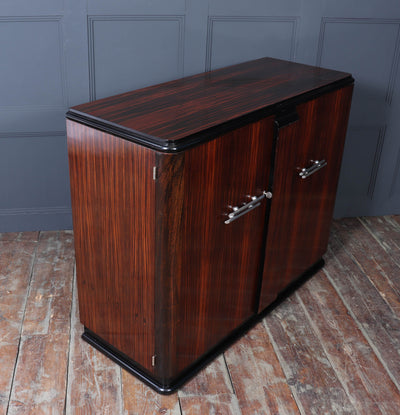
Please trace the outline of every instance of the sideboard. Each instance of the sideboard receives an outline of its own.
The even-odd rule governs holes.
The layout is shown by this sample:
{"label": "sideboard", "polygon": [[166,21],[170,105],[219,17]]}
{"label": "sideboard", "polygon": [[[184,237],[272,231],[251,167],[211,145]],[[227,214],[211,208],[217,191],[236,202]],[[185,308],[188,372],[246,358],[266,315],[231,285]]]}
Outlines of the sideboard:
{"label": "sideboard", "polygon": [[276,299],[301,276],[322,266],[322,257],[327,248],[354,81],[350,74],[271,58],[263,58],[98,100],[71,108],[67,114],[67,131],[80,318],[85,328],[83,338],[160,393],[169,393],[180,386],[253,324]]}

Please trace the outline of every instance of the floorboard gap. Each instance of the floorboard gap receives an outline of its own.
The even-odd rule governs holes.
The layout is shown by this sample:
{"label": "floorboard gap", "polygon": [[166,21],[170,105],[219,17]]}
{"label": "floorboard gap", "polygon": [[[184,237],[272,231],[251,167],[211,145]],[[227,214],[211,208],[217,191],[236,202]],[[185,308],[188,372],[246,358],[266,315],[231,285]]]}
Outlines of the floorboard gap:
{"label": "floorboard gap", "polygon": [[30,294],[34,268],[37,261],[37,257],[38,247],[40,239],[40,233],[39,231],[38,239],[35,246],[34,253],[30,267],[29,278],[28,288],[26,292],[25,299],[23,306],[23,313],[20,326],[19,335],[19,339],[17,351],[12,377],[10,388],[9,396],[7,405],[6,414],[8,414],[14,387],[14,381],[19,357],[22,338],[23,328],[24,323],[27,304],[28,299]]}
{"label": "floorboard gap", "polygon": [[223,352],[223,358],[230,381],[234,395],[237,395],[236,392],[233,382],[232,378],[228,365],[226,361],[225,355]]}

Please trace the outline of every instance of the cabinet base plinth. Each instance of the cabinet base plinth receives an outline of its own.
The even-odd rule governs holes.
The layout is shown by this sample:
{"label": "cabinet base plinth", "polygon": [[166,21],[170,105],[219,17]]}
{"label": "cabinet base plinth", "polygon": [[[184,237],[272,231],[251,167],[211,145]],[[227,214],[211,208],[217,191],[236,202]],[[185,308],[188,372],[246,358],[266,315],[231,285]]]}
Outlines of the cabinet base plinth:
{"label": "cabinet base plinth", "polygon": [[150,374],[143,368],[133,360],[102,339],[94,333],[85,327],[81,338],[87,342],[124,369],[136,377],[141,381],[159,393],[164,394],[169,394],[174,392],[175,388],[164,386],[160,383]]}
{"label": "cabinet base plinth", "polygon": [[156,377],[143,368],[133,360],[102,339],[90,330],[85,327],[82,338],[113,361],[160,394],[170,394],[174,392],[197,374],[202,369],[241,337],[292,293],[296,289],[323,267],[325,263],[322,258],[311,267],[281,293],[280,293],[275,301],[267,307],[259,314],[255,314],[209,351],[198,359],[175,378],[169,382],[163,384],[156,379]]}

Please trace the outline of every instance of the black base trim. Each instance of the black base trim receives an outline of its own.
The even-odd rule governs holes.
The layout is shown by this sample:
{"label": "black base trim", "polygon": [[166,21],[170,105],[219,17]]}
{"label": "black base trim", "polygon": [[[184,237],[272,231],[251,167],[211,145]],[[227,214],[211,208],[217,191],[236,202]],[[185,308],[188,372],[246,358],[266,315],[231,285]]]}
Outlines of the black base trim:
{"label": "black base trim", "polygon": [[87,342],[144,383],[159,393],[167,395],[173,393],[234,343],[251,329],[284,300],[318,271],[326,264],[322,258],[311,267],[281,293],[280,293],[275,301],[260,313],[251,317],[243,324],[232,332],[227,337],[208,352],[202,356],[182,372],[174,379],[165,382],[161,382],[152,374],[138,364],[133,360],[102,339],[94,333],[85,327],[82,338]]}
{"label": "black base trim", "polygon": [[166,387],[166,388],[153,377],[153,375],[148,372],[133,360],[102,339],[89,329],[85,327],[81,338],[101,352],[124,369],[135,376],[140,380],[158,392],[164,394],[172,393],[173,391]]}
{"label": "black base trim", "polygon": [[323,258],[321,258],[301,275],[285,288],[276,298],[273,303],[272,303],[263,310],[258,314],[263,318],[270,312],[286,299],[294,292],[299,288],[313,276],[326,264]]}

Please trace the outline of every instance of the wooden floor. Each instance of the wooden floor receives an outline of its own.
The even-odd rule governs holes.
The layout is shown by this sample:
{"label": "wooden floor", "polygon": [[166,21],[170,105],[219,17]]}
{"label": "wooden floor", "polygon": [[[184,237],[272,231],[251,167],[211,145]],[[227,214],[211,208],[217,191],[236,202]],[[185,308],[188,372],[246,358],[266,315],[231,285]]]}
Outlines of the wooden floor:
{"label": "wooden floor", "polygon": [[71,231],[9,234],[0,234],[0,414],[205,414],[363,414],[400,414],[400,217],[345,219],[334,222],[325,267],[282,303],[245,336],[174,395],[161,397],[81,340],[82,327],[79,321],[74,274],[73,235]]}

